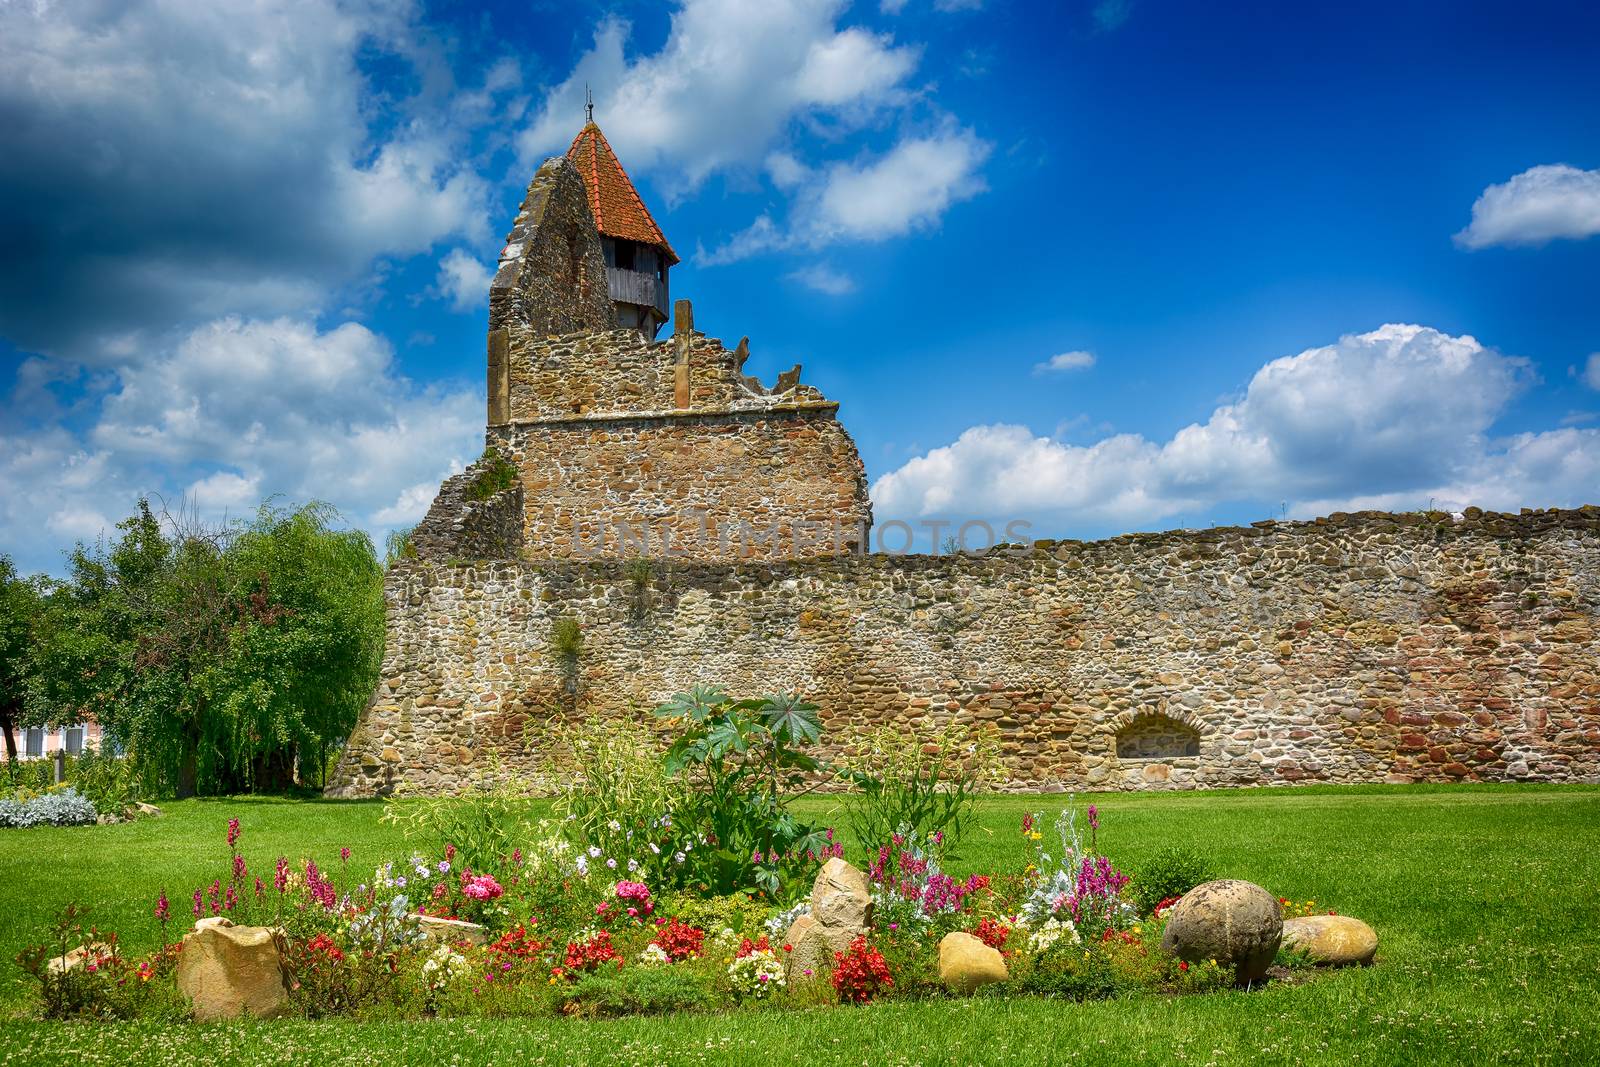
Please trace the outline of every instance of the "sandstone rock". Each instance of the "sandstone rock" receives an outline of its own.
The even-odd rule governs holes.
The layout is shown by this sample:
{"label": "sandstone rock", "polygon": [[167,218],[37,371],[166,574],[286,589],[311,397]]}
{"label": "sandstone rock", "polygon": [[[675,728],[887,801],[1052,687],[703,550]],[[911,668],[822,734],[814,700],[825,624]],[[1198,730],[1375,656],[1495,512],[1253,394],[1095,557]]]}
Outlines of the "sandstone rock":
{"label": "sandstone rock", "polygon": [[1284,946],[1307,954],[1315,963],[1334,966],[1357,964],[1366,965],[1372,963],[1378,944],[1377,934],[1367,923],[1353,917],[1334,915],[1314,915],[1285,919],[1283,925],[1282,942]]}
{"label": "sandstone rock", "polygon": [[184,938],[177,971],[178,988],[191,1003],[196,1021],[202,1022],[239,1017],[246,1014],[258,1018],[271,1018],[289,1011],[286,975],[278,941],[279,933],[269,928],[237,926],[224,916],[200,919]]}
{"label": "sandstone rock", "polygon": [[109,955],[112,950],[110,945],[98,942],[89,942],[69,951],[62,956],[50,959],[46,965],[47,972],[54,977],[79,970],[98,957]]}
{"label": "sandstone rock", "polygon": [[1209,959],[1234,968],[1240,983],[1261,978],[1274,959],[1282,937],[1284,925],[1279,901],[1263,888],[1247,881],[1229,879],[1205,883],[1187,892],[1172,909],[1163,936],[1163,947],[1191,963]]}
{"label": "sandstone rock", "polygon": [[819,925],[830,930],[848,930],[859,934],[870,926],[873,906],[866,878],[861,872],[843,859],[835,857],[830,859],[822,868],[814,883],[811,898],[811,915]]}
{"label": "sandstone rock", "polygon": [[161,809],[155,805],[143,802],[139,802],[134,806],[140,816],[149,817],[158,817],[162,815]]}
{"label": "sandstone rock", "polygon": [[843,951],[843,946],[836,948],[828,933],[810,915],[803,915],[796,919],[785,935],[783,942],[791,947],[786,959],[786,977],[791,984],[821,977],[831,967],[834,951]]}
{"label": "sandstone rock", "polygon": [[487,934],[483,926],[470,922],[424,915],[419,913],[414,916],[418,923],[419,930],[430,943],[439,944],[454,944],[465,941],[474,946],[484,946],[488,940]]}
{"label": "sandstone rock", "polygon": [[951,932],[940,941],[938,966],[940,981],[953,992],[968,993],[984,985],[1007,980],[1009,973],[1001,953],[970,934],[963,932]]}

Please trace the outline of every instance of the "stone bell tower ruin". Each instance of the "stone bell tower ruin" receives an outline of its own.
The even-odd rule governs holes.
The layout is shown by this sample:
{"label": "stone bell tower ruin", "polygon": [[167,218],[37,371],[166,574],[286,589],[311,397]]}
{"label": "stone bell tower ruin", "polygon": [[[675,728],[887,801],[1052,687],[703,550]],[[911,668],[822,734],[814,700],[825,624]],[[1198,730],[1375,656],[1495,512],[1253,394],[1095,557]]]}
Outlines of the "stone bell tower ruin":
{"label": "stone bell tower ruin", "polygon": [[[506,241],[489,293],[486,459],[447,481],[412,540],[424,559],[696,558],[700,559],[797,558],[850,552],[866,542],[871,519],[864,465],[836,414],[838,405],[801,381],[798,364],[769,387],[742,371],[750,349],[747,337],[732,349],[696,330],[689,301],[677,301],[671,339],[654,340],[667,318],[668,271],[678,258],[596,124],[588,123],[564,156],[547,159],[533,178]],[[502,488],[490,467],[510,463],[516,484]]]}

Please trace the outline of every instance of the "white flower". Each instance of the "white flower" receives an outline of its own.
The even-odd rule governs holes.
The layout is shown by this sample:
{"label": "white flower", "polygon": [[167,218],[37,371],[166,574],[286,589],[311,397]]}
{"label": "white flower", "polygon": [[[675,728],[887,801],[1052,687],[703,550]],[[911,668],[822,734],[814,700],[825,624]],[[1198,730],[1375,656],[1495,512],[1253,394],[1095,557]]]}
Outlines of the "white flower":
{"label": "white flower", "polygon": [[646,965],[663,965],[668,964],[672,961],[665,950],[658,944],[650,943],[638,955],[639,963]]}
{"label": "white flower", "polygon": [[627,862],[627,869],[630,873],[637,871],[638,867],[637,861],[633,859],[629,859]]}
{"label": "white flower", "polygon": [[580,877],[587,877],[588,873],[588,857],[584,855],[579,855],[576,861],[576,869]]}
{"label": "white flower", "polygon": [[651,842],[648,846],[653,854],[659,855],[661,850],[655,843]]}
{"label": "white flower", "polygon": [[1081,942],[1081,938],[1074,925],[1070,920],[1062,920],[1052,917],[1046,921],[1030,935],[1030,944],[1034,952],[1042,952],[1062,938],[1066,937],[1069,943],[1076,944]]}
{"label": "white flower", "polygon": [[621,829],[621,825],[617,819],[611,819],[607,824],[609,829],[613,831],[617,831]]}
{"label": "white flower", "polygon": [[615,858],[609,858],[605,861],[607,867],[614,870],[617,866],[617,862]]}
{"label": "white flower", "polygon": [[596,846],[589,846],[588,853],[591,858],[598,858],[603,854],[600,848]]}
{"label": "white flower", "polygon": [[680,850],[674,853],[673,859],[676,864],[681,864],[685,862],[686,858],[685,852]]}
{"label": "white flower", "polygon": [[771,951],[756,950],[743,957],[735,959],[728,968],[731,983],[737,996],[763,998],[773,990],[786,985],[785,968]]}

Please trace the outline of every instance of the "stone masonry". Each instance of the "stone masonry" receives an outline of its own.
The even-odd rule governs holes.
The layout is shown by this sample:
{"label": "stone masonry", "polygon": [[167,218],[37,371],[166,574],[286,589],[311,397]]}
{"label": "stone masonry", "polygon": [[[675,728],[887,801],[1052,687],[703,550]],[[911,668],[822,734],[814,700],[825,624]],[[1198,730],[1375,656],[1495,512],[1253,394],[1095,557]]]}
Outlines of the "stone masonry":
{"label": "stone masonry", "polygon": [[[658,564],[644,589],[618,563],[500,561],[450,567],[422,560],[393,570],[386,585],[389,639],[379,692],[348,748],[331,790],[338,795],[456,791],[502,772],[537,776],[548,723],[571,714],[626,715],[644,722],[652,705],[696,682],[716,683],[739,695],[798,689],[820,703],[829,737],[854,724],[897,723],[933,727],[953,717],[998,727],[1012,789],[1162,789],[1323,782],[1503,780],[1600,781],[1600,508],[1513,514],[1340,514],[1325,520],[1042,544],[1022,555],[858,556],[767,562]],[[551,624],[561,617],[581,623],[584,647],[572,669],[550,650]]]}
{"label": "stone masonry", "polygon": [[[669,341],[615,328],[597,230],[580,173],[564,157],[545,162],[529,187],[490,290],[486,457],[446,483],[412,540],[417,552],[386,575],[387,643],[378,689],[343,754],[329,791],[338,796],[457,791],[507,775],[537,777],[553,724],[582,716],[626,716],[648,729],[650,707],[699,682],[742,696],[796,690],[817,701],[834,744],[858,726],[937,727],[952,718],[993,725],[1001,734],[1008,786],[1021,790],[1165,789],[1316,782],[1600,779],[1600,508],[1503,514],[1356,514],[1298,523],[1140,535],[945,556],[863,555],[872,515],[862,462],[832,403],[788,370],[770,387],[744,374],[748,339],[731,349],[695,330],[690,305],[680,300]],[[575,660],[552,647],[558,620],[578,622],[583,642]],[[487,473],[511,463],[510,489]]]}

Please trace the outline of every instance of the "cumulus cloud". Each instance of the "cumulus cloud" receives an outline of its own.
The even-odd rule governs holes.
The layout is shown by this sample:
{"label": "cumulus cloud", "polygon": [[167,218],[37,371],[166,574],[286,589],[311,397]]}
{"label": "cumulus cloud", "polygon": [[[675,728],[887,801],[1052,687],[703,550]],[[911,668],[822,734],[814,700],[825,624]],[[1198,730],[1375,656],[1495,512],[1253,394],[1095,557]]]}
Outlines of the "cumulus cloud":
{"label": "cumulus cloud", "polygon": [[[487,185],[462,158],[464,132],[482,125],[519,78],[514,64],[493,63],[478,87],[457,87],[414,7],[304,0],[266,6],[237,0],[188,5],[138,0],[125,4],[0,4],[0,113],[8,117],[0,169],[0,244],[9,252],[0,268],[0,330],[24,349],[113,363],[124,350],[150,346],[152,332],[225,314],[298,314],[324,304],[331,288],[357,280],[376,256],[413,256],[448,238],[485,238]],[[407,96],[396,79],[375,87],[362,67],[375,56],[413,74],[420,87]]]}
{"label": "cumulus cloud", "polygon": [[492,272],[489,268],[463,249],[456,248],[441,259],[436,283],[440,291],[449,299],[452,309],[458,312],[480,311],[486,308]]}
{"label": "cumulus cloud", "polygon": [[773,0],[755,5],[744,0],[685,0],[672,17],[668,38],[658,52],[630,57],[626,52],[631,26],[612,16],[598,24],[593,45],[563,82],[550,89],[536,115],[517,142],[525,166],[567,146],[582,113],[585,85],[594,86],[597,117],[612,144],[631,169],[658,172],[669,197],[685,195],[717,170],[758,165],[798,120],[825,120],[847,128],[861,124],[879,109],[905,99],[904,82],[918,65],[919,50],[859,27],[840,27],[837,22],[846,5],[840,0]]}
{"label": "cumulus cloud", "polygon": [[1507,182],[1489,186],[1473,204],[1471,224],[1454,236],[1458,246],[1477,250],[1494,245],[1538,245],[1557,239],[1581,239],[1600,233],[1600,170],[1583,170],[1564,164],[1536,166],[1512,177]]}
{"label": "cumulus cloud", "polygon": [[1096,364],[1096,357],[1088,351],[1074,350],[1057,354],[1042,362],[1034,365],[1035,374],[1065,372],[1090,368]]}
{"label": "cumulus cloud", "polygon": [[1589,354],[1583,373],[1583,379],[1590,388],[1600,390],[1600,352]]}
{"label": "cumulus cloud", "polygon": [[725,264],[767,251],[795,248],[818,248],[841,242],[876,242],[935,226],[953,204],[973,197],[987,188],[979,171],[991,147],[970,130],[947,121],[934,133],[903,138],[886,153],[809,170],[789,156],[767,161],[770,174],[795,191],[788,225],[780,225],[766,214],[713,250],[698,253],[695,260],[703,265]]}
{"label": "cumulus cloud", "polygon": [[469,388],[419,388],[397,374],[388,342],[359,324],[347,323],[322,332],[309,322],[289,319],[251,320],[228,317],[195,328],[170,350],[116,368],[88,402],[88,425],[81,430],[61,419],[0,434],[0,538],[26,567],[57,568],[62,540],[93,539],[127,514],[140,494],[185,500],[207,518],[248,513],[266,495],[329,500],[353,523],[379,532],[420,519],[441,477],[466,465],[482,447],[483,395]]}
{"label": "cumulus cloud", "polygon": [[1371,507],[1466,506],[1574,505],[1593,501],[1600,485],[1600,430],[1567,428],[1494,439],[1491,426],[1534,377],[1528,361],[1496,352],[1468,336],[1452,336],[1417,325],[1390,325],[1271,362],[1257,372],[1241,400],[1217,407],[1206,422],[1186,426],[1164,442],[1129,433],[1111,436],[1089,445],[1070,445],[1012,425],[980,426],[879,478],[872,487],[875,512],[883,517],[1027,517],[1053,527],[1139,525],[1231,502],[1289,502],[1297,515]]}

